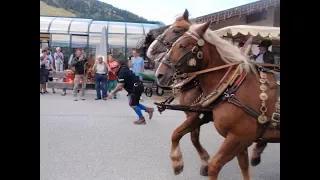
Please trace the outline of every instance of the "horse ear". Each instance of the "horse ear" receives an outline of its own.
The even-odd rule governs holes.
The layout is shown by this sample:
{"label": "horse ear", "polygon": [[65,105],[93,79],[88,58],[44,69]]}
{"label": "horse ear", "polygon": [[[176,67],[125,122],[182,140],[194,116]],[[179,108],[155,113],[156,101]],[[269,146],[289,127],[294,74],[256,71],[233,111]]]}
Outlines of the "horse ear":
{"label": "horse ear", "polygon": [[210,26],[211,25],[211,21],[209,21],[207,22],[202,24],[195,30],[201,35],[203,35]]}
{"label": "horse ear", "polygon": [[186,8],[183,14],[183,19],[187,21],[189,21],[188,17],[189,19],[189,13],[187,9]]}

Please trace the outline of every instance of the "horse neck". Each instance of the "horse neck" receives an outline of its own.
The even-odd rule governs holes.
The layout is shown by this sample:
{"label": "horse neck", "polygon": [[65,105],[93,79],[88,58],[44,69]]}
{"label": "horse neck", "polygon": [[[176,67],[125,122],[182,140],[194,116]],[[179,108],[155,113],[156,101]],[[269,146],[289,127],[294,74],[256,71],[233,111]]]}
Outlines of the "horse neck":
{"label": "horse neck", "polygon": [[[213,71],[206,73],[199,75],[200,85],[203,91],[206,95],[212,92],[216,87],[219,83],[220,81],[226,73],[228,69],[229,68],[224,68],[226,69],[222,69],[215,71]],[[225,65],[226,63],[222,60],[220,55],[214,46],[210,44],[207,44],[207,46],[204,46],[203,53],[204,54],[203,58],[203,62],[201,66],[201,70],[203,70]]]}

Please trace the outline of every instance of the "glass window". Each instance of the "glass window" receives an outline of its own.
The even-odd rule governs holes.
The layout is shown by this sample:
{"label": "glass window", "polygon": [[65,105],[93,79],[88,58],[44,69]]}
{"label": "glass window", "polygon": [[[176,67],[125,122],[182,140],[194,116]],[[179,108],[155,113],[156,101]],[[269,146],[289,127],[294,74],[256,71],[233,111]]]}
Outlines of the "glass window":
{"label": "glass window", "polygon": [[87,40],[87,36],[82,36],[72,35],[71,44],[72,49],[75,50],[78,48],[83,48],[84,50],[84,52],[86,52]]}
{"label": "glass window", "polygon": [[70,31],[70,33],[75,33],[82,34],[80,33],[88,34],[88,27],[89,23],[93,20],[89,19],[76,19],[71,22]]}
{"label": "glass window", "polygon": [[127,48],[136,48],[137,44],[143,35],[129,35],[131,34],[127,35]]}
{"label": "glass window", "polygon": [[52,33],[68,33],[68,31],[69,25],[71,21],[74,18],[58,18],[54,19],[51,25],[49,32]]}
{"label": "glass window", "polygon": [[108,33],[121,33],[125,34],[125,23],[121,22],[109,22],[108,29]]}
{"label": "glass window", "polygon": [[59,47],[61,48],[61,52],[63,53],[64,57],[64,69],[67,69],[67,66],[69,58],[71,54],[70,49],[70,35],[52,34],[52,44],[51,42],[52,47],[51,50],[53,54],[56,52],[56,48]]}
{"label": "glass window", "polygon": [[127,34],[143,34],[143,29],[142,24],[138,23],[126,23],[127,30]]}
{"label": "glass window", "polygon": [[55,17],[41,17],[40,15],[40,32],[48,32],[48,28],[50,23],[54,18],[55,20]]}
{"label": "glass window", "polygon": [[99,47],[101,35],[99,34],[89,34],[89,47],[88,47],[89,49],[88,54],[89,52],[89,57],[93,57],[95,59],[96,52]]}
{"label": "glass window", "polygon": [[155,29],[161,27],[157,24],[143,24],[144,30],[145,30],[145,34],[147,34],[151,29]]}
{"label": "glass window", "polygon": [[102,31],[102,29],[103,27],[108,25],[108,22],[104,21],[93,21],[90,27],[90,28],[89,32],[92,33],[92,32],[95,33],[101,33]]}
{"label": "glass window", "polygon": [[124,59],[125,47],[125,35],[119,34],[109,34],[108,37],[108,42],[109,48],[108,52],[110,52],[112,53],[115,60],[122,60]]}

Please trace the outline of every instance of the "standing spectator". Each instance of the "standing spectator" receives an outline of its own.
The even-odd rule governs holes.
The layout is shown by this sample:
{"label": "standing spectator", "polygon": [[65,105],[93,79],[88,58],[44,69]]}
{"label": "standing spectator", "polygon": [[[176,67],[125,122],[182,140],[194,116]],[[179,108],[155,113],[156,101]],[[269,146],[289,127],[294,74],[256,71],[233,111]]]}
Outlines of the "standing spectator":
{"label": "standing spectator", "polygon": [[55,65],[56,71],[63,71],[64,59],[63,52],[62,54],[61,49],[62,48],[58,47],[57,46],[56,51],[54,54]]}
{"label": "standing spectator", "polygon": [[42,55],[40,57],[40,94],[48,93],[46,89],[46,82],[48,82],[49,69],[51,68],[54,72],[56,70],[53,67],[51,60],[50,61],[47,49],[43,49],[42,51]]}
{"label": "standing spectator", "polygon": [[134,51],[133,49],[132,53],[133,57],[131,59],[131,64],[130,62],[132,70],[135,74],[135,75],[139,77],[141,81],[143,79],[141,75],[138,73],[143,72],[144,72],[144,59],[141,57],[139,57],[135,49]]}
{"label": "standing spectator", "polygon": [[[110,71],[109,70],[108,77],[108,90],[109,94],[112,90],[114,90],[117,85],[117,79],[118,79],[116,74],[114,72]],[[114,61],[112,54],[108,55],[108,60],[107,58],[108,66],[109,67],[110,67],[112,62]],[[115,93],[113,98],[116,99],[117,99],[117,97],[116,93]]]}
{"label": "standing spectator", "polygon": [[82,80],[81,97],[82,100],[85,100],[85,91],[86,87],[87,79],[85,72],[84,67],[85,64],[88,60],[83,57],[82,52],[80,49],[77,49],[76,52],[76,56],[72,61],[71,65],[75,68],[75,72],[74,87],[73,91],[74,101],[77,101],[77,96],[78,88],[80,83],[80,79]]}
{"label": "standing spectator", "polygon": [[[53,58],[50,52],[50,48],[49,47],[45,47],[47,48],[43,48],[45,49],[47,53],[45,54],[48,56],[48,60],[50,60],[50,64],[49,66],[45,66],[45,67],[47,70],[46,74],[47,74],[46,82],[51,81],[53,81],[53,79],[51,76],[49,79],[49,71],[51,71],[55,72],[55,70],[53,64]],[[52,92],[55,93],[54,87],[53,89],[52,87]],[[45,89],[44,93],[50,93],[46,90]],[[46,89],[46,83],[44,84],[45,88]],[[41,53],[40,57],[43,56]]]}
{"label": "standing spectator", "polygon": [[104,62],[102,57],[98,57],[98,59],[95,63],[93,67],[93,71],[95,72],[94,79],[95,77],[95,86],[97,98],[96,96],[95,100],[100,100],[101,98],[101,89],[102,91],[102,96],[103,100],[106,100],[107,94],[107,81],[108,65]]}

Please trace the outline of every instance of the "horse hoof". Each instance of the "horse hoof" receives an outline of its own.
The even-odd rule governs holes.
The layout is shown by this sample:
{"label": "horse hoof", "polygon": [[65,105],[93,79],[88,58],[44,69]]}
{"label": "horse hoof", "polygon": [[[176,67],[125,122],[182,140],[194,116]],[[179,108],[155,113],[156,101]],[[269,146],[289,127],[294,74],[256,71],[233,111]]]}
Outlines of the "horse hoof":
{"label": "horse hoof", "polygon": [[180,167],[174,168],[174,174],[176,175],[180,174],[183,170],[184,166],[182,166]]}
{"label": "horse hoof", "polygon": [[256,165],[260,164],[261,159],[260,156],[259,157],[251,159],[251,165],[254,166],[258,166]]}
{"label": "horse hoof", "polygon": [[201,167],[200,170],[200,175],[203,176],[208,176],[208,166],[204,166],[206,167]]}

